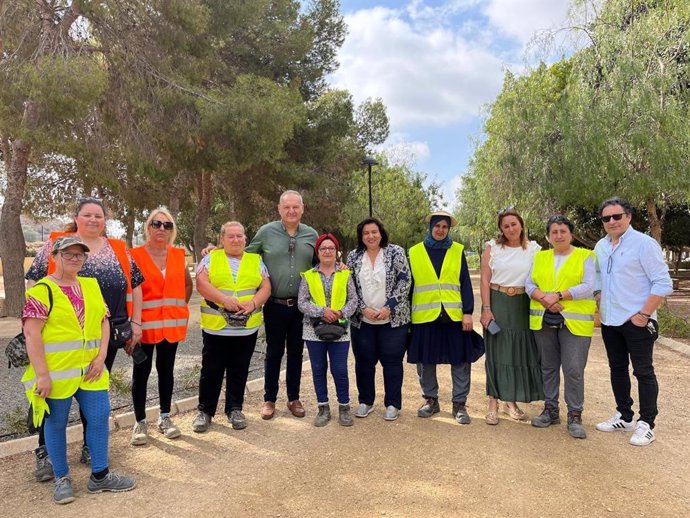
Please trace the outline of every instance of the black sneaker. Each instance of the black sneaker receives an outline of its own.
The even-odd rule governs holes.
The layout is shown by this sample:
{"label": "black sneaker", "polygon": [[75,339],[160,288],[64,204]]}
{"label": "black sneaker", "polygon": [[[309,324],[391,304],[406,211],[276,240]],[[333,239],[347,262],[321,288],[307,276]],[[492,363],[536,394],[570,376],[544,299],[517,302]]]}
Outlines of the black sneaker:
{"label": "black sneaker", "polygon": [[532,426],[543,428],[547,427],[553,424],[560,424],[560,419],[559,412],[558,408],[554,408],[549,406],[545,406],[542,412],[539,416],[533,418],[531,421]]}
{"label": "black sneaker", "polygon": [[134,478],[126,475],[119,475],[113,472],[109,472],[103,479],[99,480],[95,479],[93,475],[89,478],[87,489],[89,493],[112,492],[124,492],[132,490],[137,486]]}
{"label": "black sneaker", "polygon": [[41,446],[34,451],[36,458],[36,469],[34,473],[35,477],[38,482],[46,482],[52,480],[54,477],[54,473],[52,463],[48,455],[47,449],[45,446]]}
{"label": "black sneaker", "polygon": [[90,464],[91,462],[91,456],[89,447],[85,444],[84,444],[82,448],[81,454],[80,457],[79,462],[83,464]]}
{"label": "black sneaker", "polygon": [[417,413],[418,417],[426,418],[430,417],[435,414],[440,412],[440,406],[438,402],[438,398],[425,397],[425,403],[418,409]]}
{"label": "black sneaker", "polygon": [[464,403],[454,402],[453,405],[453,416],[459,424],[470,424],[471,420],[468,412]]}
{"label": "black sneaker", "polygon": [[581,414],[580,412],[568,412],[567,424],[568,432],[573,438],[586,439],[586,432],[584,426],[582,425]]}
{"label": "black sneaker", "polygon": [[226,414],[229,421],[233,429],[238,430],[246,429],[247,425],[246,417],[240,409],[234,409]]}
{"label": "black sneaker", "polygon": [[199,411],[192,424],[192,428],[194,432],[199,433],[203,433],[207,431],[210,426],[212,419],[210,415],[202,411]]}

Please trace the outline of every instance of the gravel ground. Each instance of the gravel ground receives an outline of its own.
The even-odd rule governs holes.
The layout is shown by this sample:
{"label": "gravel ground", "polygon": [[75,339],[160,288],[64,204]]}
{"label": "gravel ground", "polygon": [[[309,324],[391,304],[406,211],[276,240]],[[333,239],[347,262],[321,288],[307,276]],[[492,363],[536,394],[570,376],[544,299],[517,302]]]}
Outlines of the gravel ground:
{"label": "gravel ground", "polygon": [[[25,429],[26,416],[28,404],[20,383],[23,369],[9,368],[3,357],[0,366],[0,442],[28,435]],[[187,339],[179,345],[176,358],[175,373],[175,385],[173,401],[198,395],[198,383],[201,364],[202,336],[198,326],[194,325],[189,328]],[[121,350],[117,356],[114,364],[110,395],[112,412],[116,414],[124,413],[132,410],[130,386],[133,361]],[[249,380],[263,376],[263,365],[265,346],[263,329],[261,329],[254,354],[250,365]],[[154,362],[148,385],[147,407],[158,405],[157,375]],[[74,402],[70,416],[70,423],[79,422],[78,405]],[[4,347],[9,338],[3,336],[0,340],[0,350],[4,351]],[[17,431],[23,427],[23,434]]]}

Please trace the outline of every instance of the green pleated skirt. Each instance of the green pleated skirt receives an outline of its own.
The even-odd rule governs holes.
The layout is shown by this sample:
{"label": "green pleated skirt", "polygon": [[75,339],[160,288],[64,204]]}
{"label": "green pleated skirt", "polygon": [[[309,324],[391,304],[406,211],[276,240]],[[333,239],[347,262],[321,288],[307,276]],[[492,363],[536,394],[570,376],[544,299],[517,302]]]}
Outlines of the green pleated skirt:
{"label": "green pleated skirt", "polygon": [[544,400],[544,397],[539,352],[532,332],[529,328],[529,299],[527,294],[512,296],[491,289],[491,307],[496,323],[502,328],[498,334],[492,335],[485,330],[484,335],[486,350],[485,362],[487,395],[506,401],[527,402]]}

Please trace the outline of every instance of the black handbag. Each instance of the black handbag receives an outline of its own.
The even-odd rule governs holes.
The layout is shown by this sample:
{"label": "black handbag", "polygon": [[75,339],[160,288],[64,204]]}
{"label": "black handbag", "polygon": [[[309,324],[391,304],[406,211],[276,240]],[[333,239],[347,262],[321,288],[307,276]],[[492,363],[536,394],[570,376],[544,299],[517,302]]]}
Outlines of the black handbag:
{"label": "black handbag", "polygon": [[109,345],[118,348],[123,348],[129,340],[131,340],[133,336],[133,331],[131,323],[129,320],[117,323],[111,320],[110,323],[110,332]]}
{"label": "black handbag", "polygon": [[213,309],[219,312],[224,319],[229,327],[237,327],[242,328],[246,327],[246,325],[251,315],[249,314],[243,314],[235,313],[231,312],[224,308],[207,299],[204,299],[208,306]]}
{"label": "black handbag", "polygon": [[[30,363],[26,345],[26,340],[23,331],[9,341],[5,349],[5,354],[8,359],[8,368],[15,367],[26,367]],[[48,316],[50,315],[53,305],[53,301],[52,290],[48,284],[39,281],[36,285],[43,285],[47,287],[49,301],[48,312]]]}
{"label": "black handbag", "polygon": [[348,321],[346,320],[339,321],[335,323],[328,323],[318,319],[313,319],[312,324],[316,335],[319,340],[326,341],[336,341],[340,338],[345,335],[347,331]]}
{"label": "black handbag", "polygon": [[543,319],[543,324],[548,327],[555,328],[562,328],[565,322],[564,318],[561,313],[555,313],[547,310],[544,314]]}

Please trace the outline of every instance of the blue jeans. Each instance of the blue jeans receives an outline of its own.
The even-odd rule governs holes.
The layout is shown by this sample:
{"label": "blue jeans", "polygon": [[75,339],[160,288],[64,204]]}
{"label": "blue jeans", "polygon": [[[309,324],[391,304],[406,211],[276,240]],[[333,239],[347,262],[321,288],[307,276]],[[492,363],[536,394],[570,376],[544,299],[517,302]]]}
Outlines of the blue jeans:
{"label": "blue jeans", "polygon": [[373,405],[375,398],[375,376],[376,366],[379,360],[383,368],[384,388],[384,405],[401,409],[401,389],[403,381],[403,360],[405,352],[408,326],[391,327],[390,323],[375,325],[362,322],[360,328],[351,327],[353,353],[355,357],[355,369],[359,403]]}
{"label": "blue jeans", "polygon": [[[98,473],[108,468],[108,453],[110,404],[107,390],[93,391],[80,389],[72,396],[77,399],[81,410],[87,419],[89,424],[86,428],[86,442],[91,452],[91,469],[93,473]],[[66,428],[68,423],[69,413],[72,402],[72,397],[62,399],[47,398],[46,400],[51,412],[45,416],[45,436],[48,453],[53,465],[55,477],[62,477],[67,475],[69,471],[66,450]]]}
{"label": "blue jeans", "polygon": [[326,375],[330,358],[330,368],[336,388],[337,397],[340,404],[349,404],[350,400],[349,396],[348,359],[349,342],[326,342],[308,341],[306,342],[312,368],[313,380],[318,403],[328,403],[328,392]]}

